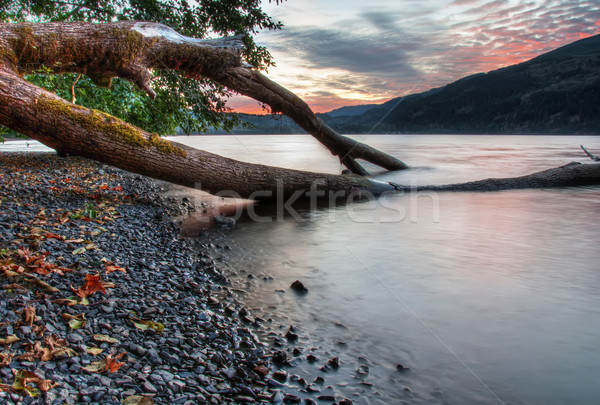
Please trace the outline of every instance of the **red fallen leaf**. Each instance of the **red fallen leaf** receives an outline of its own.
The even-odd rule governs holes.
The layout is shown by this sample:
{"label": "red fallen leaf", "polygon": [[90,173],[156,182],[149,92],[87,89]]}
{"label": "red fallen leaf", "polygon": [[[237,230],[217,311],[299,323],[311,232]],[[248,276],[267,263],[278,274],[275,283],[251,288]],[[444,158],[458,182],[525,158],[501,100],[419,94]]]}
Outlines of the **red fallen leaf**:
{"label": "red fallen leaf", "polygon": [[41,275],[45,275],[44,276],[49,274],[53,272],[51,271],[50,271],[43,267],[36,267],[33,271],[37,274]]}
{"label": "red fallen leaf", "polygon": [[126,353],[127,352],[123,352],[113,358],[112,357],[111,355],[107,355],[106,361],[107,363],[107,367],[110,372],[117,372],[120,368],[122,366],[126,363],[124,362],[118,362],[117,360],[121,359]]}
{"label": "red fallen leaf", "polygon": [[108,293],[107,292],[103,285],[101,280],[99,274],[95,275],[88,274],[85,278],[85,284],[76,290],[71,286],[72,290],[81,298],[86,298],[94,293],[94,292],[99,291],[104,293]]}
{"label": "red fallen leaf", "polygon": [[115,186],[117,187],[113,187],[112,190],[112,191],[116,191],[121,192],[123,190],[122,187],[123,186]]}
{"label": "red fallen leaf", "polygon": [[110,187],[105,183],[104,183],[98,188],[101,190],[106,190]]}
{"label": "red fallen leaf", "polygon": [[113,373],[118,371],[125,363],[117,361],[123,357],[127,352],[123,352],[114,357],[114,359],[112,355],[107,355],[105,359],[95,362],[94,362],[89,365],[81,368],[87,371],[97,373],[102,373],[106,371]]}
{"label": "red fallen leaf", "polygon": [[54,239],[61,240],[61,241],[65,239],[64,237],[55,233],[48,232],[43,235],[48,239]]}

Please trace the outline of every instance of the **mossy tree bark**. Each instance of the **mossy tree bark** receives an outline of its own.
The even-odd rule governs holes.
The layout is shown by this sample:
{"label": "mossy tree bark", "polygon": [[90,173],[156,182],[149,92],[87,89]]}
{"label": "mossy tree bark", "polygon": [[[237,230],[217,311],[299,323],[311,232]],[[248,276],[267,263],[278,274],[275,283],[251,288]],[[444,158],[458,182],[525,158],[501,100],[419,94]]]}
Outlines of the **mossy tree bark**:
{"label": "mossy tree bark", "polygon": [[241,59],[242,45],[238,37],[213,40],[198,40],[182,36],[166,26],[154,23],[121,22],[104,24],[77,23],[17,24],[0,24],[0,124],[27,135],[61,152],[90,158],[124,169],[182,185],[201,188],[212,192],[231,190],[242,196],[271,197],[275,195],[293,196],[299,192],[322,191],[313,195],[342,197],[362,189],[376,193],[395,189],[395,185],[374,181],[358,175],[329,175],[244,163],[167,141],[102,112],[77,106],[24,80],[21,75],[33,72],[43,66],[51,68],[54,73],[75,72],[87,74],[99,85],[109,85],[112,78],[118,76],[132,81],[154,98],[149,69],[177,69],[192,77],[208,77],[238,92],[254,98],[289,116],[315,137],[355,173],[366,174],[355,159],[363,159],[390,170],[402,170],[407,166],[397,159],[361,143],[339,135],[320,120],[301,99],[243,63]]}
{"label": "mossy tree bark", "polygon": [[[87,109],[68,102],[22,79],[22,74],[31,73],[43,66],[51,68],[53,73],[76,72],[88,74],[97,84],[108,86],[112,78],[117,76],[130,80],[154,97],[149,69],[177,69],[192,77],[208,77],[241,93],[253,95],[276,110],[295,115],[301,124],[353,170],[364,174],[354,159],[363,158],[390,170],[407,168],[402,162],[381,152],[335,133],[323,123],[299,98],[243,64],[241,57],[243,46],[239,37],[210,40],[199,40],[186,37],[159,23],[121,22],[104,24],[73,23],[23,24],[0,24],[0,123],[40,141],[60,152],[94,159],[128,170],[182,185],[200,187],[209,191],[231,190],[248,197],[258,190],[263,195],[278,192],[290,195],[299,190],[322,189],[349,193],[357,189],[379,190],[382,185],[357,175],[329,175],[244,163],[167,141],[99,111]],[[259,88],[266,83],[272,88],[268,93]],[[248,72],[234,80],[238,72]]]}

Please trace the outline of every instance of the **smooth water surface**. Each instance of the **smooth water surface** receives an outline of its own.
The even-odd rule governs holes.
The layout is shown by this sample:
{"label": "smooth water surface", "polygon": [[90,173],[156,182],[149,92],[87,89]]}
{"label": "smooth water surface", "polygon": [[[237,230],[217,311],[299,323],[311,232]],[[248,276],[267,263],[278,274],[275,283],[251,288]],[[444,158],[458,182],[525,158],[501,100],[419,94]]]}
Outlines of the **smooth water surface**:
{"label": "smooth water surface", "polygon": [[[290,371],[311,382],[321,374],[335,392],[361,403],[474,404],[600,404],[600,248],[600,186],[550,190],[526,190],[480,193],[438,193],[396,194],[359,204],[300,211],[298,215],[263,217],[264,222],[242,221],[226,235],[234,240],[234,257],[228,260],[231,279],[246,304],[253,308],[253,315],[272,321],[265,324],[263,337],[269,339],[268,331],[284,334],[292,324],[301,338],[296,344],[304,351]],[[387,136],[356,137],[401,158],[415,168],[407,172],[386,174],[377,178],[408,184],[440,184],[494,177],[514,176],[587,159],[578,145],[600,153],[600,137],[482,136]],[[240,159],[309,170],[339,172],[339,164],[312,138],[304,136],[177,137],[185,143]],[[310,289],[307,295],[297,295],[287,287],[298,278]],[[342,367],[325,373],[319,369],[334,355],[342,360]],[[313,365],[302,359],[311,352],[320,359]],[[355,372],[362,365],[368,365],[368,375]],[[398,363],[411,370],[398,371]]]}

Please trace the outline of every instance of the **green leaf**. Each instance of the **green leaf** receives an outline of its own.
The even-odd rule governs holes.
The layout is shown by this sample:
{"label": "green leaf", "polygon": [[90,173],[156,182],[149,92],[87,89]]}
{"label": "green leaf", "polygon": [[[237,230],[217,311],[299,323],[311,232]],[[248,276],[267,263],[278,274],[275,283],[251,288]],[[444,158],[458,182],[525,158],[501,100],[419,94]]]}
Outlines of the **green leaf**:
{"label": "green leaf", "polygon": [[135,327],[141,330],[145,331],[151,329],[155,330],[158,333],[162,333],[164,329],[164,325],[161,323],[152,321],[138,320],[132,320],[133,323]]}
{"label": "green leaf", "polygon": [[[186,133],[202,132],[211,127],[233,128],[235,117],[222,113],[227,112],[226,101],[230,94],[225,88],[207,79],[191,79],[180,73],[167,70],[156,70],[152,81],[157,98],[153,100],[127,80],[116,78],[109,89],[97,87],[88,76],[71,73],[62,75],[50,74],[60,70],[61,65],[57,63],[51,66],[40,66],[36,74],[27,75],[26,79],[70,101],[74,90],[77,104],[90,108],[96,108],[146,130],[160,134],[173,134],[179,129]],[[261,10],[261,2],[256,0],[189,1],[185,0],[153,1],[124,1],[119,0],[83,1],[16,0],[9,5],[0,7],[0,21],[5,22],[46,21],[81,21],[98,22],[121,21],[151,21],[164,23],[184,35],[200,38],[211,36],[244,35],[244,59],[261,70],[275,63],[267,50],[254,42],[252,35],[261,30],[279,30],[283,25]]]}
{"label": "green leaf", "polygon": [[75,330],[83,328],[85,325],[85,320],[75,319],[76,318],[72,319],[68,322],[70,327]]}
{"label": "green leaf", "polygon": [[68,323],[71,329],[75,329],[74,330],[83,328],[86,324],[85,313],[82,313],[76,316],[71,315],[66,313],[65,312],[62,316]]}
{"label": "green leaf", "polygon": [[74,255],[82,254],[83,253],[87,251],[86,247],[83,247],[76,249],[71,253]]}

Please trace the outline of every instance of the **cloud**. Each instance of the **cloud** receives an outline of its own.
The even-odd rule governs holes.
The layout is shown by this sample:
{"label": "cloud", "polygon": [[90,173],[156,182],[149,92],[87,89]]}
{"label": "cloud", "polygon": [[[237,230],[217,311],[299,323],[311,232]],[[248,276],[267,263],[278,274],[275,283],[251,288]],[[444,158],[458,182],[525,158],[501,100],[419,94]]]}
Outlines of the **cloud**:
{"label": "cloud", "polygon": [[373,25],[373,27],[379,30],[384,31],[392,31],[398,29],[398,21],[397,16],[388,12],[384,11],[367,11],[362,13],[362,17]]}
{"label": "cloud", "polygon": [[463,6],[467,5],[469,6],[475,4],[479,2],[479,0],[454,0],[448,5],[451,6]]}
{"label": "cloud", "polygon": [[350,32],[345,32],[335,29],[316,27],[307,27],[297,28],[293,27],[284,31],[277,35],[276,40],[270,47],[274,50],[292,52],[298,57],[302,58],[306,66],[317,69],[333,67],[351,72],[370,73],[387,76],[404,75],[416,75],[415,69],[411,66],[409,52],[417,49],[420,45],[419,39],[401,32],[395,32],[379,33],[379,35],[366,35]]}
{"label": "cloud", "polygon": [[[443,85],[470,74],[488,71],[524,61],[583,37],[600,34],[600,3],[596,0],[445,0],[409,0],[401,4],[397,2],[372,0],[367,7],[361,2],[358,9],[351,0],[347,0],[337,13],[315,9],[323,3],[312,1],[309,8],[305,0],[295,0],[294,21],[281,31],[260,38],[273,53],[282,69],[272,71],[275,79],[306,99],[313,107],[337,105],[345,100],[346,105],[394,97]],[[301,15],[311,9],[316,13],[311,25],[306,24],[307,17]],[[289,6],[285,3],[280,9],[284,10]]]}

